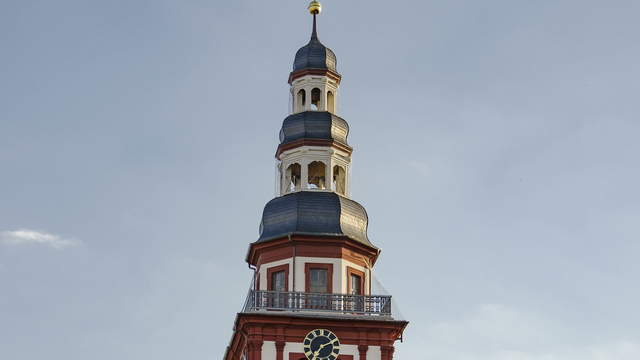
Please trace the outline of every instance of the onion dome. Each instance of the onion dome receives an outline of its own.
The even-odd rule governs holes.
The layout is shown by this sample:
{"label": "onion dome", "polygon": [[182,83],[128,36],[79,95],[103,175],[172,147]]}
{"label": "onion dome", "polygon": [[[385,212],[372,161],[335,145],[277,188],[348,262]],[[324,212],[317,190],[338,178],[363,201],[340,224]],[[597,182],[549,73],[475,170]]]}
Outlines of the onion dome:
{"label": "onion dome", "polygon": [[313,21],[313,29],[311,38],[308,44],[299,49],[296,54],[293,67],[293,73],[303,70],[314,69],[329,70],[337,73],[336,65],[337,63],[335,53],[320,42],[317,35],[316,24],[316,15],[314,12]]}
{"label": "onion dome", "polygon": [[302,139],[308,139],[331,140],[347,145],[347,138],[349,130],[348,123],[343,119],[329,112],[321,111],[307,111],[288,116],[283,122],[280,132],[280,145],[284,145]]}
{"label": "onion dome", "polygon": [[265,206],[260,227],[260,236],[257,242],[263,242],[289,235],[307,235],[329,237],[346,237],[372,247],[367,235],[368,218],[365,208],[354,201],[333,192],[311,191],[303,191],[289,194],[273,199]]}

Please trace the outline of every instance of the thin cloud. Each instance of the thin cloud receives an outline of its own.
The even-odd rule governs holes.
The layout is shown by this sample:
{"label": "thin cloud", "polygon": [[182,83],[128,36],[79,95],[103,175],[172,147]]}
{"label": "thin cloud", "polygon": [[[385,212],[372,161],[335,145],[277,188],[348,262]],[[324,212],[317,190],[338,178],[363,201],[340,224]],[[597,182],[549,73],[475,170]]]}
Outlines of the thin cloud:
{"label": "thin cloud", "polygon": [[413,160],[409,160],[411,161],[408,161],[408,166],[414,170],[420,175],[425,177],[429,177],[431,174],[431,170],[429,166],[426,162]]}
{"label": "thin cloud", "polygon": [[418,354],[421,350],[424,358],[433,359],[464,360],[633,360],[640,359],[640,343],[627,339],[614,337],[601,339],[599,343],[574,342],[562,340],[575,338],[574,329],[552,319],[544,318],[536,314],[499,304],[486,304],[479,306],[472,312],[461,318],[429,325],[424,335],[426,341],[399,351]]}
{"label": "thin cloud", "polygon": [[72,247],[79,245],[81,242],[75,239],[64,238],[58,235],[27,229],[21,229],[13,231],[4,231],[0,232],[0,244],[11,246],[34,245],[47,246],[56,249],[60,249]]}

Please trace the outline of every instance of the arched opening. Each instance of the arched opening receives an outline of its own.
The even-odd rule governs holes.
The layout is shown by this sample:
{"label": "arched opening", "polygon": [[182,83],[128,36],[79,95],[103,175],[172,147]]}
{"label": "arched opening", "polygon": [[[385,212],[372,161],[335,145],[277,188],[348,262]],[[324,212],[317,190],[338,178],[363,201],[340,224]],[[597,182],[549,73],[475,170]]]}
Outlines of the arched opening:
{"label": "arched opening", "polygon": [[346,173],[343,167],[336,165],[333,168],[333,179],[332,186],[333,190],[339,194],[344,195],[346,194]]}
{"label": "arched opening", "polygon": [[325,189],[325,163],[318,161],[314,161],[309,164],[308,169],[308,189]]}
{"label": "arched opening", "polygon": [[332,112],[330,113],[335,113],[335,98],[333,92],[329,91],[327,93],[327,111]]}
{"label": "arched opening", "polygon": [[306,103],[306,93],[304,89],[300,89],[302,90],[299,90],[296,97],[297,97],[296,102],[296,112],[300,112],[304,110]]}
{"label": "arched opening", "polygon": [[312,110],[320,110],[321,97],[321,93],[320,89],[316,88],[314,88],[311,92],[311,100]]}
{"label": "arched opening", "polygon": [[301,190],[301,165],[296,163],[290,165],[287,169],[285,173],[285,179],[282,193],[285,194],[294,191]]}

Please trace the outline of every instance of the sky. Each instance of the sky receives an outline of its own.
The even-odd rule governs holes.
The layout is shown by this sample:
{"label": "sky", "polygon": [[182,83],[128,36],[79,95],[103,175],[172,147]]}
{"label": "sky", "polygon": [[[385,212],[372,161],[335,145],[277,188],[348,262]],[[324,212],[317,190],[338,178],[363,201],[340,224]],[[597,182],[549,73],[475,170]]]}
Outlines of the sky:
{"label": "sky", "polygon": [[[352,198],[367,207],[370,240],[383,250],[374,271],[409,325],[395,355],[400,360],[628,360],[640,358],[640,188],[640,60],[640,2],[633,0],[565,0],[551,1],[497,0],[348,1],[326,0],[319,22],[319,39],[335,51],[342,76],[338,114],[350,123],[353,152]],[[311,24],[305,1],[133,0],[3,0],[0,15],[0,358],[13,360],[220,359],[230,339],[235,315],[242,307],[252,274],[244,260],[249,243],[257,240],[262,208],[274,196],[275,152],[280,125],[288,113],[288,77],[296,50],[308,41]]]}

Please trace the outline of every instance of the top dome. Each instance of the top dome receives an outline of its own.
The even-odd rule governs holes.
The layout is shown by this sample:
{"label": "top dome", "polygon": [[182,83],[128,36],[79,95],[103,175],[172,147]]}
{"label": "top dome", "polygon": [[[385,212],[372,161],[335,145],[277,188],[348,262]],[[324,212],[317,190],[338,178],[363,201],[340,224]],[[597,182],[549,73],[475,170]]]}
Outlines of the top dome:
{"label": "top dome", "polygon": [[318,37],[312,38],[309,43],[298,50],[295,57],[293,68],[293,72],[309,69],[316,69],[329,70],[337,73],[336,64],[336,57],[333,51],[322,44],[317,38]]}
{"label": "top dome", "polygon": [[323,45],[318,38],[316,28],[316,16],[314,16],[312,36],[308,44],[299,49],[296,54],[293,67],[293,72],[309,69],[316,69],[329,70],[334,72],[338,72],[336,66],[337,62],[335,54],[332,50]]}

